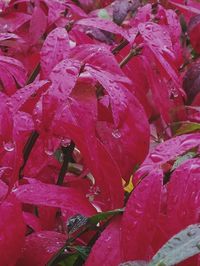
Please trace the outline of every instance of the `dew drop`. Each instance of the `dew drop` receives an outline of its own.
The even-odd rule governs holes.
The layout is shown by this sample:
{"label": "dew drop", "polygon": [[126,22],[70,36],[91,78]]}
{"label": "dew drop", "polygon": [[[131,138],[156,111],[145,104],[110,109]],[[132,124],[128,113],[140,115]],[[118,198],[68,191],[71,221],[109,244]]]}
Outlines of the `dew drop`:
{"label": "dew drop", "polygon": [[[189,236],[194,236],[196,233],[197,232],[193,229],[191,230],[186,234]],[[200,244],[200,243],[199,242],[199,244]]]}
{"label": "dew drop", "polygon": [[52,139],[48,139],[45,145],[44,150],[45,154],[49,155],[47,156],[52,156],[54,153],[54,149],[53,144],[51,140]]}
{"label": "dew drop", "polygon": [[157,154],[153,154],[153,152],[150,156],[150,158],[151,158],[153,162],[158,163],[156,162],[161,162],[162,160],[162,158]]}
{"label": "dew drop", "polygon": [[60,145],[64,147],[68,147],[70,144],[71,140],[67,138],[62,138],[61,141]]}
{"label": "dew drop", "polygon": [[170,98],[177,98],[179,95],[177,89],[173,88],[170,90]]}
{"label": "dew drop", "polygon": [[121,138],[121,134],[119,130],[117,129],[115,129],[114,131],[113,129],[112,136],[117,139]]}
{"label": "dew drop", "polygon": [[7,142],[3,142],[3,146],[5,150],[9,152],[14,151],[15,147],[15,143],[13,141],[9,141]]}
{"label": "dew drop", "polygon": [[44,150],[45,154],[49,155],[47,156],[52,156],[54,154],[53,150],[50,150],[45,148]]}

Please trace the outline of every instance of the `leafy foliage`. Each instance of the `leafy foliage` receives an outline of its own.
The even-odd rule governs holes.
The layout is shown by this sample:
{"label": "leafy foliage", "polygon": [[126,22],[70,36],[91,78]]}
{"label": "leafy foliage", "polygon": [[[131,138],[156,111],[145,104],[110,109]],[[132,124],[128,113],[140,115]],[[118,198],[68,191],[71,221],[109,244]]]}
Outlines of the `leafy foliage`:
{"label": "leafy foliage", "polygon": [[93,266],[142,265],[199,265],[199,221],[200,186],[199,180],[200,156],[200,92],[200,58],[200,4],[198,0],[180,1],[106,0],[102,1],[86,0],[73,1],[69,0],[0,0],[0,191],[0,250],[2,265],[66,266],[79,265]]}

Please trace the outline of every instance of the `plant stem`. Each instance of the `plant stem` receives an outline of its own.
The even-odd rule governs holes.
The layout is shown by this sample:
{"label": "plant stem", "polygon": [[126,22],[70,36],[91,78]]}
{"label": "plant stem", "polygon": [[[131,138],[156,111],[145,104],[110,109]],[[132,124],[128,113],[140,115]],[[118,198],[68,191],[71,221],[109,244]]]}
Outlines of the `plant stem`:
{"label": "plant stem", "polygon": [[132,58],[133,57],[139,54],[140,54],[141,50],[142,50],[142,46],[138,46],[136,47],[131,49],[129,53],[119,64],[120,68],[124,67]]}
{"label": "plant stem", "polygon": [[70,144],[68,147],[62,147],[63,157],[63,161],[62,166],[60,170],[57,182],[57,185],[62,185],[64,180],[64,177],[68,169],[68,165],[70,161],[71,157],[72,154],[75,146],[75,144],[72,140]]}
{"label": "plant stem", "polygon": [[26,83],[27,85],[33,82],[39,73],[40,71],[40,63],[38,63],[33,71],[28,79]]}
{"label": "plant stem", "polygon": [[19,170],[19,179],[22,179],[23,177],[23,171],[25,167],[27,161],[33,148],[33,147],[37,140],[39,136],[39,133],[37,131],[33,131],[29,138],[28,139],[24,147],[23,154],[23,160],[24,160],[22,165]]}
{"label": "plant stem", "polygon": [[111,50],[113,51],[111,51],[113,55],[115,55],[119,53],[128,43],[128,41],[127,40],[123,40],[123,41],[119,43],[116,47]]}

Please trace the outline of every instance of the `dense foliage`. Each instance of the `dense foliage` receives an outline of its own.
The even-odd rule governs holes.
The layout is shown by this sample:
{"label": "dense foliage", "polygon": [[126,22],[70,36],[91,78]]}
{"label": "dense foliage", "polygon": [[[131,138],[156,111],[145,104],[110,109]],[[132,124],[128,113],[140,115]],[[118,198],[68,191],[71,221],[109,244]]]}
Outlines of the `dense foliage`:
{"label": "dense foliage", "polygon": [[89,266],[146,265],[200,265],[198,253],[200,253],[200,157],[200,60],[200,2],[196,0],[165,0],[161,1],[125,0],[108,1],[90,0],[0,0],[0,187],[0,265],[5,266],[84,265]]}

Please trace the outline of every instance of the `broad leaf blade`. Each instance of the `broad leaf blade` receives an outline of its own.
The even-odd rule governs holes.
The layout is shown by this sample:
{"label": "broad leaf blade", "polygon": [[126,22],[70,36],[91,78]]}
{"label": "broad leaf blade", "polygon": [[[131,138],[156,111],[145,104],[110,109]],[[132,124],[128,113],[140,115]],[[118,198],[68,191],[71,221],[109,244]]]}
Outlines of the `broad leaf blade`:
{"label": "broad leaf blade", "polygon": [[45,41],[41,50],[41,66],[45,79],[49,75],[54,67],[62,60],[67,57],[70,48],[69,41],[68,33],[67,32],[64,28],[59,27],[50,32]]}
{"label": "broad leaf blade", "polygon": [[189,226],[171,238],[157,253],[153,258],[152,261],[149,266],[157,266],[162,265],[169,266],[174,265],[188,258],[200,253],[200,226],[199,224],[195,224]]}
{"label": "broad leaf blade", "polygon": [[155,232],[155,224],[157,223],[158,215],[160,207],[160,203],[162,180],[162,175],[160,171],[154,171],[147,176],[133,191],[130,197],[126,206],[126,209],[123,215],[122,221],[121,248],[123,256],[123,261],[134,260],[138,260],[149,259],[153,255],[150,246],[152,240]]}

